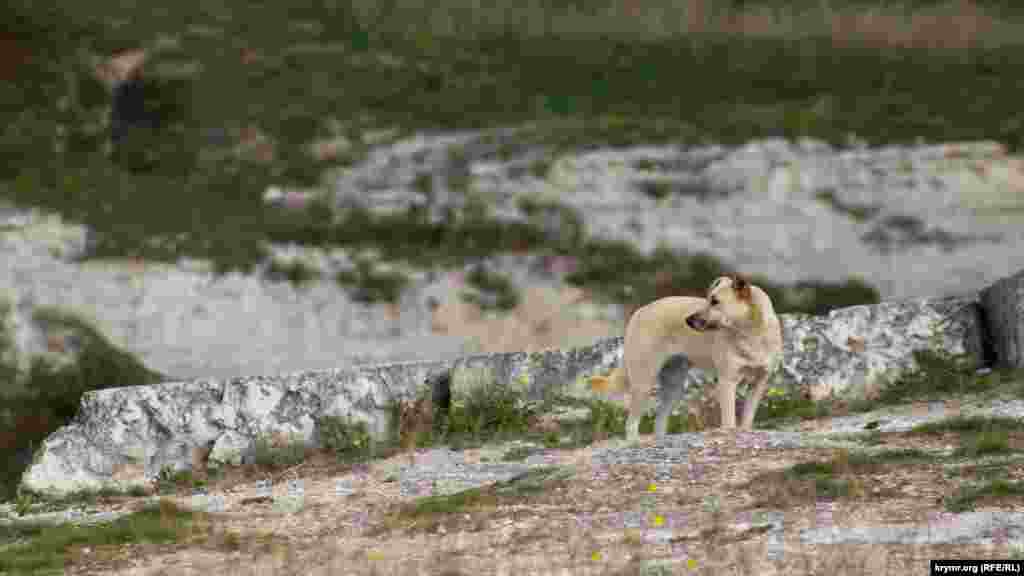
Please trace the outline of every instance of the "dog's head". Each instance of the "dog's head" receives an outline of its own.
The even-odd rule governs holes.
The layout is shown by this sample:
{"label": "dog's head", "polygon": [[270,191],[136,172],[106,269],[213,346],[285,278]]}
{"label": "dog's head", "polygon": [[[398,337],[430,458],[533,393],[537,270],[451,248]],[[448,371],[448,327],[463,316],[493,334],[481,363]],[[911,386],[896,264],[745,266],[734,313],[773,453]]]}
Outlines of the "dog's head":
{"label": "dog's head", "polygon": [[727,328],[742,329],[759,324],[762,318],[762,311],[752,285],[744,279],[737,277],[719,277],[709,286],[706,307],[686,317],[686,324],[694,330],[702,332]]}

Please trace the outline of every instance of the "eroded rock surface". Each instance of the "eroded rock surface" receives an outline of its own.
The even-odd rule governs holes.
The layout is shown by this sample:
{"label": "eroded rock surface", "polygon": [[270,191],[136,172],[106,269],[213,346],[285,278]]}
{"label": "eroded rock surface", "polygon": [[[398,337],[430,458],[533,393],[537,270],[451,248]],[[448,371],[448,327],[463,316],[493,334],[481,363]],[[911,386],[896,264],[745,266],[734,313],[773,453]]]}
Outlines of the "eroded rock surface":
{"label": "eroded rock surface", "polygon": [[915,368],[913,350],[929,350],[955,356],[967,354],[978,364],[982,351],[978,299],[971,297],[950,297],[939,299],[908,300],[901,302],[886,302],[870,306],[855,306],[832,311],[826,316],[783,315],[784,359],[780,380],[789,388],[807,393],[816,400],[831,396],[860,398],[878,391],[903,371]]}

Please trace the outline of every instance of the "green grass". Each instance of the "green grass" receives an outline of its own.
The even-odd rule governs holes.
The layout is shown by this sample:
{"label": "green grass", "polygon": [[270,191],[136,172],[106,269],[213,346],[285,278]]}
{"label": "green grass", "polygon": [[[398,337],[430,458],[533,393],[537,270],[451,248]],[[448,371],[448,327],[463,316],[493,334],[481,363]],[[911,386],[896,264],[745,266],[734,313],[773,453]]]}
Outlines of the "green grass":
{"label": "green grass", "polygon": [[986,430],[964,441],[955,453],[956,456],[974,457],[992,454],[1008,453],[1013,451],[1010,445],[1006,431]]}
{"label": "green grass", "polygon": [[162,502],[157,506],[153,506],[108,523],[95,526],[78,526],[70,524],[52,525],[22,525],[0,526],[0,541],[10,541],[21,538],[27,538],[25,543],[0,550],[0,572],[13,574],[42,573],[47,570],[62,570],[70,548],[109,546],[140,542],[161,543],[176,542],[191,528],[193,513],[179,509],[168,502]]}
{"label": "green grass", "polygon": [[762,399],[755,416],[755,422],[758,428],[769,428],[776,427],[795,420],[804,420],[818,418],[826,415],[829,409],[827,403],[818,403],[800,394],[779,389],[771,388]]}
{"label": "green grass", "polygon": [[453,402],[447,421],[443,437],[444,442],[463,447],[478,445],[491,440],[499,440],[514,436],[521,435],[528,430],[538,409],[536,405],[526,402],[522,393],[510,387],[493,384],[475,388],[465,395],[453,395]]}
{"label": "green grass", "polygon": [[950,455],[938,454],[914,448],[886,448],[879,450],[841,451],[833,458],[799,463],[780,471],[766,473],[753,480],[751,485],[770,486],[759,503],[771,505],[792,505],[811,499],[834,499],[866,496],[866,484],[871,484],[875,475],[887,476],[887,472],[898,467],[950,463],[955,467],[946,469],[946,476],[971,474],[987,480],[988,484],[967,486],[944,499],[950,511],[964,511],[972,508],[974,502],[985,497],[1018,497],[1021,493],[1019,483],[1007,482],[1002,478],[1010,462],[1004,458],[992,461],[983,458],[992,455],[1020,454],[1010,441],[1009,435],[1022,430],[1022,421],[1014,418],[986,417],[958,417],[920,425],[905,433],[882,434],[876,433],[869,436],[870,444],[884,444],[887,438],[928,434],[954,433],[959,442],[958,448]]}
{"label": "green grass", "polygon": [[964,433],[1011,432],[1018,432],[1024,430],[1024,420],[1017,418],[989,416],[959,416],[932,422],[925,423],[914,427],[908,432],[915,434],[939,434],[947,432]]}
{"label": "green grass", "polygon": [[[916,401],[941,399],[965,394],[996,393],[1005,389],[1019,394],[1023,388],[1017,386],[1019,375],[1012,371],[998,371],[985,374],[977,374],[966,357],[952,357],[945,353],[924,349],[912,352],[917,368],[883,387],[877,398],[852,400],[828,399],[815,402],[796,393],[779,390],[778,394],[768,393],[759,405],[756,421],[761,427],[771,428],[790,423],[794,420],[806,420],[849,413],[867,412],[887,406]],[[945,421],[918,426],[915,430],[922,433],[933,428],[940,431],[951,430],[950,426],[995,426],[1001,429],[1013,429],[1015,419],[966,419],[961,425]]]}
{"label": "green grass", "polygon": [[951,396],[984,392],[992,390],[999,384],[999,375],[977,375],[967,356],[953,357],[943,352],[926,349],[912,351],[917,369],[900,375],[898,379],[885,385],[880,391],[877,397],[849,403],[849,410],[859,412],[868,411],[878,407],[920,400],[937,400]]}
{"label": "green grass", "polygon": [[492,485],[468,489],[450,494],[424,497],[411,502],[398,505],[373,529],[374,533],[380,534],[414,521],[418,530],[431,530],[444,524],[446,520],[457,522],[465,517],[465,513],[475,511],[492,509],[506,503],[514,503],[530,495],[554,490],[572,476],[572,471],[553,466],[533,468],[508,480],[498,482]]}
{"label": "green grass", "polygon": [[100,500],[104,498],[124,496],[141,497],[146,495],[146,491],[141,487],[135,486],[123,490],[108,486],[97,489],[82,489],[56,496],[49,494],[36,493],[28,489],[20,488],[15,499],[16,507],[16,514],[20,516],[64,510],[70,506],[81,504],[94,505]]}
{"label": "green grass", "polygon": [[1024,499],[1024,482],[1001,479],[995,479],[976,486],[965,486],[945,500],[946,506],[949,511],[958,513],[973,510],[979,501],[988,498],[998,498],[1003,501],[1010,500],[1017,503],[1017,508]]}
{"label": "green grass", "polygon": [[818,460],[798,463],[783,470],[761,474],[751,482],[750,486],[760,486],[764,488],[760,503],[772,506],[790,506],[820,499],[830,500],[844,498],[858,498],[866,495],[866,485],[872,481],[872,475],[902,466],[928,464],[941,461],[943,457],[920,450],[899,448],[868,451],[854,451],[840,450],[836,456],[827,460]]}

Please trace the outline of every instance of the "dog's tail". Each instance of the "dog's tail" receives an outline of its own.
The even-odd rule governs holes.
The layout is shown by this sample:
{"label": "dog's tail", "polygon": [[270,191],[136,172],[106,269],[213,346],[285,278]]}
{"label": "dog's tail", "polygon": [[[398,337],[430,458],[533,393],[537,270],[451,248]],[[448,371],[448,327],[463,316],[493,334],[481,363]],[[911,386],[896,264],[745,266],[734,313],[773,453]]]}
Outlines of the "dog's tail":
{"label": "dog's tail", "polygon": [[626,387],[626,375],[621,366],[613,370],[608,376],[594,376],[589,379],[591,389],[602,393],[617,392],[625,391]]}

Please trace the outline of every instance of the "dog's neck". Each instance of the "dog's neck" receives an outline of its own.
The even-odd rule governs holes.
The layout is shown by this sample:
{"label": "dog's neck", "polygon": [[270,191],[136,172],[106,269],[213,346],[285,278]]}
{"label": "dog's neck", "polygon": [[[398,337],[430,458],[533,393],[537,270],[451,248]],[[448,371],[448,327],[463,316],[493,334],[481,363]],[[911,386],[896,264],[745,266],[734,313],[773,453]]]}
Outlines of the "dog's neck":
{"label": "dog's neck", "polygon": [[751,297],[753,302],[752,315],[752,328],[755,333],[761,333],[773,331],[778,322],[771,299],[763,290],[755,286],[751,286]]}

